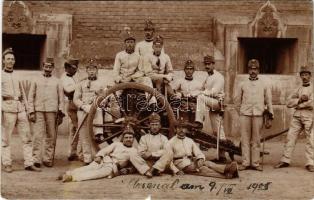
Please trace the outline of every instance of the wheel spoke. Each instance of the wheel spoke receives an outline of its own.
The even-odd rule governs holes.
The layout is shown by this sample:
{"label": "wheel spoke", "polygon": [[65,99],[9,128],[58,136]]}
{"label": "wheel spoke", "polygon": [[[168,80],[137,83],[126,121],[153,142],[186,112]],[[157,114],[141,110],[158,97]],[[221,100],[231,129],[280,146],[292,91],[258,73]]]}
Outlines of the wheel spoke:
{"label": "wheel spoke", "polygon": [[116,92],[113,93],[115,100],[117,101],[119,108],[120,106],[120,112],[121,110],[124,115],[124,116],[128,116],[127,115],[122,106],[120,103],[119,99],[118,101],[119,97],[118,99]]}
{"label": "wheel spoke", "polygon": [[93,126],[98,127],[124,127],[124,125],[122,124],[106,123],[104,124],[93,124]]}
{"label": "wheel spoke", "polygon": [[104,139],[104,141],[107,141],[114,138],[115,137],[120,136],[118,135],[122,134],[123,130],[121,130],[119,131]]}
{"label": "wheel spoke", "polygon": [[120,118],[120,117],[116,115],[105,109],[104,111],[113,117],[117,119]]}
{"label": "wheel spoke", "polygon": [[[135,116],[137,119],[143,111],[146,111],[144,109],[140,109],[140,110]],[[147,104],[145,105],[149,105],[149,103],[150,99],[154,96],[151,94],[149,94],[149,95],[146,102]]]}

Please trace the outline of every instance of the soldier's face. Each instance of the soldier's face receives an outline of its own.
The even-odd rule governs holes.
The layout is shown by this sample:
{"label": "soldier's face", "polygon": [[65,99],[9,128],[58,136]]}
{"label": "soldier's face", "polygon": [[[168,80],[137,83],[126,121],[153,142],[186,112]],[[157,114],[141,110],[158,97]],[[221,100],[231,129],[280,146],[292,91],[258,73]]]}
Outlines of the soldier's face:
{"label": "soldier's face", "polygon": [[186,134],[188,131],[189,130],[185,127],[177,126],[176,129],[176,133],[178,138],[180,139],[184,139],[186,135]]}
{"label": "soldier's face", "polygon": [[86,69],[86,71],[88,75],[88,77],[97,77],[97,72],[98,72],[97,68],[93,67],[90,67]]}
{"label": "soldier's face", "polygon": [[133,144],[134,137],[133,134],[126,133],[123,137],[122,143],[126,146],[129,147],[131,147]]}
{"label": "soldier's face", "polygon": [[212,73],[214,69],[214,63],[205,63],[205,69],[209,74],[213,74]]}
{"label": "soldier's face", "polygon": [[259,73],[259,69],[257,68],[249,68],[248,72],[251,78],[256,78],[257,77]]}
{"label": "soldier's face", "polygon": [[75,67],[66,67],[66,69],[65,69],[68,74],[71,75],[75,75],[77,71],[77,68]]}
{"label": "soldier's face", "polygon": [[3,59],[4,70],[5,69],[9,71],[12,71],[15,63],[15,58],[13,54],[6,54]]}
{"label": "soldier's face", "polygon": [[153,46],[154,54],[158,56],[162,53],[161,52],[163,46],[160,44],[154,44]]}
{"label": "soldier's face", "polygon": [[54,66],[53,65],[49,63],[45,63],[43,66],[43,70],[45,74],[50,75],[52,72],[54,68]]}
{"label": "soldier's face", "polygon": [[300,76],[302,80],[303,84],[305,84],[309,83],[311,78],[311,74],[307,72],[304,72],[300,74]]}
{"label": "soldier's face", "polygon": [[133,40],[126,40],[125,43],[125,47],[127,52],[133,52],[135,48],[135,41]]}
{"label": "soldier's face", "polygon": [[150,29],[146,30],[145,31],[145,39],[151,40],[153,38],[154,34],[154,30],[148,30]]}
{"label": "soldier's face", "polygon": [[151,132],[153,135],[158,134],[159,130],[160,130],[161,126],[160,122],[154,122],[150,123],[150,128]]}
{"label": "soldier's face", "polygon": [[186,68],[184,69],[185,75],[185,76],[189,78],[193,77],[193,76],[195,69],[191,67]]}

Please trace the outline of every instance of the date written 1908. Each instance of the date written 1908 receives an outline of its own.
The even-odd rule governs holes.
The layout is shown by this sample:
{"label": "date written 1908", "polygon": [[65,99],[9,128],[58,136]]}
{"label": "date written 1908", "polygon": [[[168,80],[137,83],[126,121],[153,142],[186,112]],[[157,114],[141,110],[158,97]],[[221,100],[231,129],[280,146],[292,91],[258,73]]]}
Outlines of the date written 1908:
{"label": "date written 1908", "polygon": [[270,185],[272,182],[267,182],[265,183],[252,183],[245,189],[252,191],[252,193],[256,191],[257,190],[264,191],[268,190]]}

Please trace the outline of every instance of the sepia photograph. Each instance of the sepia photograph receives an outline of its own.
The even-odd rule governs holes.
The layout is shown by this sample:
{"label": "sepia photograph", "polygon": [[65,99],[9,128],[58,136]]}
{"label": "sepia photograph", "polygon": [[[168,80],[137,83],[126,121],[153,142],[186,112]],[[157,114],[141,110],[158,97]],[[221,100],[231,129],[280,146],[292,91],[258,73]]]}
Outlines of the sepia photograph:
{"label": "sepia photograph", "polygon": [[313,2],[308,0],[190,0],[78,1],[74,0],[56,1],[15,1],[5,0],[0,3],[2,12],[1,131],[1,199],[126,199],[161,200],[184,199],[296,199],[309,200],[314,198],[314,89]]}

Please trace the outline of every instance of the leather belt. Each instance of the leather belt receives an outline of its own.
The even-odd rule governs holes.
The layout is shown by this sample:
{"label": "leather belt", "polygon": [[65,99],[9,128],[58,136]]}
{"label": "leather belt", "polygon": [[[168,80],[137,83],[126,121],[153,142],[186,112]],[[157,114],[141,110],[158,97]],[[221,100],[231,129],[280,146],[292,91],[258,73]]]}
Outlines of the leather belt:
{"label": "leather belt", "polygon": [[22,101],[23,98],[20,96],[19,97],[15,97],[9,96],[10,97],[6,96],[3,96],[2,99],[4,101],[13,100],[18,101]]}

